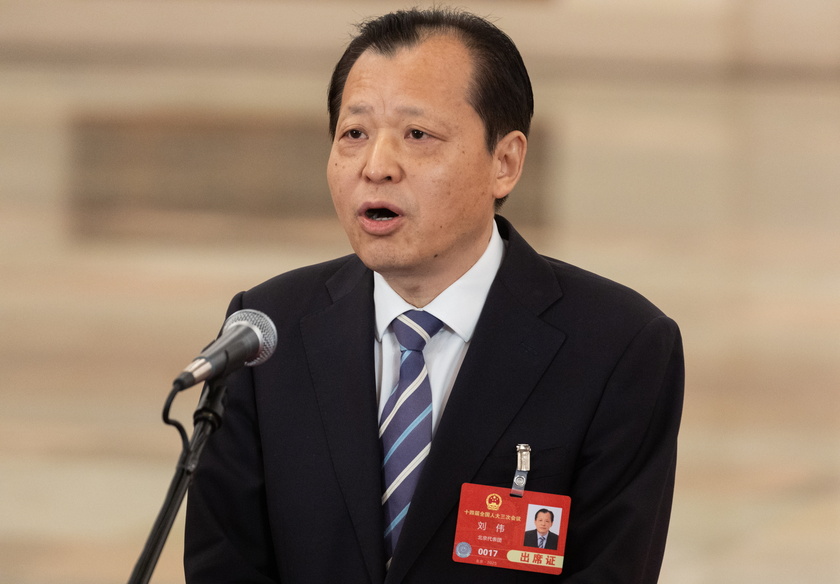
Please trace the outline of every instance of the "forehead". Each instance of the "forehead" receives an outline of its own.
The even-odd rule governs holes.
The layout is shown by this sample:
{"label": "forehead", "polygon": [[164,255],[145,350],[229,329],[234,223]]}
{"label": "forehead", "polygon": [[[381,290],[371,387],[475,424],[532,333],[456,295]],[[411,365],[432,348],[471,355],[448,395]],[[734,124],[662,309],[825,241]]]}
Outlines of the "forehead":
{"label": "forehead", "polygon": [[[438,34],[423,40],[416,45],[399,47],[393,53],[385,54],[369,47],[358,59],[350,70],[344,89],[344,96],[366,89],[393,90],[408,97],[417,92],[427,97],[434,96],[450,99],[467,99],[473,72],[472,56],[461,40],[451,34]],[[356,107],[346,103],[350,107]]]}

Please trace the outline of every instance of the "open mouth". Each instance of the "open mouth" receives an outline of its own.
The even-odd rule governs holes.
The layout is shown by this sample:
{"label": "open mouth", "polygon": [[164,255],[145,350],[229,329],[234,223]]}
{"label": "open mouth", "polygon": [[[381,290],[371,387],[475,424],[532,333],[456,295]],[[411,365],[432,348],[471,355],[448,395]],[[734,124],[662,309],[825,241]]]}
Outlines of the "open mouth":
{"label": "open mouth", "polygon": [[394,218],[398,216],[397,214],[389,209],[385,208],[373,208],[366,211],[365,214],[367,218],[377,221],[386,221]]}

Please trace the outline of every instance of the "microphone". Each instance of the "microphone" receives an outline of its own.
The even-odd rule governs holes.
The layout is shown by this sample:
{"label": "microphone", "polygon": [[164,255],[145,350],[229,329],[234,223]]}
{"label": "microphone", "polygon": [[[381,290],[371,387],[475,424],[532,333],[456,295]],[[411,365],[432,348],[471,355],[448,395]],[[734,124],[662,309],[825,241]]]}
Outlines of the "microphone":
{"label": "microphone", "polygon": [[244,366],[253,366],[265,362],[275,351],[277,343],[277,333],[275,325],[267,315],[257,310],[245,309],[231,314],[225,321],[219,336],[193,360],[175,380],[174,384],[182,390],[191,387],[200,382],[225,376]]}

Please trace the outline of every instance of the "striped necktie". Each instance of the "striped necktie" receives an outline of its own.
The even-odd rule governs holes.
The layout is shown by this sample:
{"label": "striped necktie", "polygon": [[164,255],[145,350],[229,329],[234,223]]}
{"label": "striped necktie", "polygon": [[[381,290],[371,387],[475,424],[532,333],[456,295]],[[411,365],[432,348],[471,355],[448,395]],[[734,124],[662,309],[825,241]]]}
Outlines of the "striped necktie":
{"label": "striped necktie", "polygon": [[400,345],[401,357],[398,384],[388,397],[381,416],[379,431],[383,455],[384,490],[382,500],[385,522],[385,541],[389,565],[420,474],[429,451],[432,434],[432,397],[425,361],[422,352],[428,340],[442,328],[443,323],[432,315],[423,311],[411,310],[397,317],[392,323],[392,328]]}

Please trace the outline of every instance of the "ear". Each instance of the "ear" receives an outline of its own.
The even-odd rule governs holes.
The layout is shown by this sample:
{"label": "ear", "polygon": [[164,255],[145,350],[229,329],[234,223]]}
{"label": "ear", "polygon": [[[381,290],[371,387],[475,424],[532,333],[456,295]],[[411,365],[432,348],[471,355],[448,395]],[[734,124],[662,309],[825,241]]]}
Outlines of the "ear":
{"label": "ear", "polygon": [[527,151],[527,137],[520,131],[512,131],[502,138],[498,143],[494,152],[495,169],[494,184],[494,198],[499,199],[506,197],[513,189],[518,182],[521,176]]}

